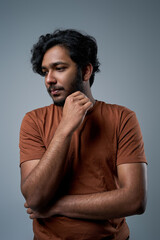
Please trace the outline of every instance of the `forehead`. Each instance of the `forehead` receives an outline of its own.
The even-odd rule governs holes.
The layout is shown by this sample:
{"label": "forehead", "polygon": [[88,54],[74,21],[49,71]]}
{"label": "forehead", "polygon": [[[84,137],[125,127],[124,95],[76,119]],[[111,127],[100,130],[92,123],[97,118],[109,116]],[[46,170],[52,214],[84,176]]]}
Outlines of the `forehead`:
{"label": "forehead", "polygon": [[66,48],[62,46],[57,45],[53,47],[49,49],[48,49],[44,55],[42,62],[42,66],[45,65],[50,64],[48,63],[62,62],[73,63],[72,59],[70,57],[69,52]]}

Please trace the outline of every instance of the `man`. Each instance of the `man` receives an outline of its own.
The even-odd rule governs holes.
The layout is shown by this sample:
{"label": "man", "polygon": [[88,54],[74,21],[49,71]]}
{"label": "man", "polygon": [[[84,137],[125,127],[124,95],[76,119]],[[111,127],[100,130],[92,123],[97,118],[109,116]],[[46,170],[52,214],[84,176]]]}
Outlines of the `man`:
{"label": "man", "polygon": [[34,110],[26,114],[22,122],[20,134],[21,189],[26,201],[25,206],[29,215],[33,222],[34,240],[62,239],[89,240],[111,239],[124,240],[129,238],[129,230],[124,217],[143,213],[146,205],[146,162],[141,131],[134,112],[124,107],[105,103],[94,99],[91,92],[91,87],[94,81],[94,74],[99,71],[99,63],[97,57],[97,46],[94,38],[73,30],[58,30],[53,33],[40,37],[38,43],[33,46],[31,60],[34,71],[45,77],[46,88],[54,103],[49,106]]}

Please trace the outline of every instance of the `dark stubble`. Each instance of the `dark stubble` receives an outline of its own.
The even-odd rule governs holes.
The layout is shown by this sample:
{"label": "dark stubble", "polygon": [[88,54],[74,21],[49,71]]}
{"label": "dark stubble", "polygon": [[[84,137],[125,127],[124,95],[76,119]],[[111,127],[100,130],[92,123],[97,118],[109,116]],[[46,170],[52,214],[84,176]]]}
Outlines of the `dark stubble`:
{"label": "dark stubble", "polygon": [[[84,89],[83,85],[82,74],[80,69],[77,69],[77,73],[75,79],[74,78],[72,85],[71,83],[71,87],[69,95],[77,91],[79,91],[83,93],[84,93]],[[60,106],[63,107],[65,103],[66,98],[60,101],[53,101],[56,106]],[[50,96],[52,97],[50,92],[50,88],[51,89],[55,86],[51,85],[50,86],[47,90]]]}

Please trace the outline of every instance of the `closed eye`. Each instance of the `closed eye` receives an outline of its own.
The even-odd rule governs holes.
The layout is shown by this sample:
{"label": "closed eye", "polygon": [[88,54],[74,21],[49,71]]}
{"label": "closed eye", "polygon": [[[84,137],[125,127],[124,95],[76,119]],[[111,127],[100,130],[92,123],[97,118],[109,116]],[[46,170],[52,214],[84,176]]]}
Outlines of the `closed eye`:
{"label": "closed eye", "polygon": [[56,70],[60,72],[62,72],[68,67],[56,67]]}
{"label": "closed eye", "polygon": [[42,76],[46,76],[48,73],[48,71],[42,71]]}

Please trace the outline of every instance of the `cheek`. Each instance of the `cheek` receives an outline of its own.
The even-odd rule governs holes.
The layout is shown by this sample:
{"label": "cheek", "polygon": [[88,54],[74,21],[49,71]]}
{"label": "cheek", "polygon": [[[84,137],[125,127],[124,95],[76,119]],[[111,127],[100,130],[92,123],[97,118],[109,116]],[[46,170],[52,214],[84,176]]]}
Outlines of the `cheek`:
{"label": "cheek", "polygon": [[45,79],[44,83],[47,89],[49,86],[46,81]]}
{"label": "cheek", "polygon": [[59,83],[66,86],[67,87],[71,86],[75,78],[74,77],[74,73],[68,73],[63,76],[59,77]]}

